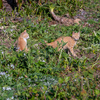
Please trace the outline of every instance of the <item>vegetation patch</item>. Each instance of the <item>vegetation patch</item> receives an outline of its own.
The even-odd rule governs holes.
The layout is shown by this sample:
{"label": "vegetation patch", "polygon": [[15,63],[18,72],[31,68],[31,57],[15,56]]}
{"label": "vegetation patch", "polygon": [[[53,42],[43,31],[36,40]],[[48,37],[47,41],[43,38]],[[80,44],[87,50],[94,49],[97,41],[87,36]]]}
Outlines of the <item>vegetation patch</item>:
{"label": "vegetation patch", "polygon": [[[38,4],[35,0],[28,3],[24,4],[18,8],[18,11],[15,10],[7,13],[5,9],[1,9],[0,14],[0,88],[0,100],[36,100],[40,99],[47,100],[75,100],[79,99],[86,100],[100,100],[100,15],[100,10],[98,8],[100,4],[99,0],[71,0],[73,1],[67,0],[62,1],[58,0],[51,0],[50,2],[46,2],[43,0],[39,0]],[[76,32],[80,32],[80,38],[77,42],[77,44],[74,48],[75,52],[78,57],[69,56],[68,51],[59,51],[58,50],[46,45],[44,41],[52,42],[61,36],[72,36],[73,31]],[[71,17],[79,18],[82,20],[79,25],[75,24],[73,25],[67,26],[55,21],[52,17],[49,11],[49,6],[51,5],[55,6],[55,13],[60,16],[66,16],[67,12]],[[23,51],[15,52],[15,43],[19,36],[25,29],[30,37],[27,41],[29,50],[27,53]]]}

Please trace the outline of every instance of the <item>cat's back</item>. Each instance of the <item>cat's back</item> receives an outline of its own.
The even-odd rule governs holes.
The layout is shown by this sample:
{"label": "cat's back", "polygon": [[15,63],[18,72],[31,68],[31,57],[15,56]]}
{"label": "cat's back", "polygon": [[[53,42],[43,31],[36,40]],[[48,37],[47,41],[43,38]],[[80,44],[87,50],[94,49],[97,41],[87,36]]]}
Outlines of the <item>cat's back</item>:
{"label": "cat's back", "polygon": [[60,37],[54,41],[57,42],[58,41],[59,42],[63,42],[61,41],[66,42],[70,42],[74,40],[69,36],[65,36],[67,37],[61,36],[63,37]]}
{"label": "cat's back", "polygon": [[76,42],[72,37],[68,36],[64,37],[61,37],[56,40],[60,43],[64,43],[63,42],[68,44],[65,45],[70,47],[71,45],[72,47],[75,46]]}
{"label": "cat's back", "polygon": [[17,49],[21,50],[21,51],[25,48],[26,44],[26,43],[23,37],[20,36],[18,39]]}
{"label": "cat's back", "polygon": [[71,43],[75,41],[71,38],[73,37],[67,36],[66,37],[65,36],[63,40],[64,42],[68,42]]}
{"label": "cat's back", "polygon": [[76,41],[71,37],[65,37],[64,40],[65,44],[67,41],[67,47],[74,47],[76,45]]}
{"label": "cat's back", "polygon": [[18,44],[20,45],[26,42],[24,40],[23,38],[24,37],[19,37],[18,40]]}

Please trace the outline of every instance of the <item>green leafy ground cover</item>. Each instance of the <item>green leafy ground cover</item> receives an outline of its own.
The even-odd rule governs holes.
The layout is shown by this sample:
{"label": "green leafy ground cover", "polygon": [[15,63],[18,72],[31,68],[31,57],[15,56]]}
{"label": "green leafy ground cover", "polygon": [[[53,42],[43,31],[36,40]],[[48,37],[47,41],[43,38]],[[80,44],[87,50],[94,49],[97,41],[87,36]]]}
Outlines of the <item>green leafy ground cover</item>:
{"label": "green leafy ground cover", "polygon": [[[0,11],[0,22],[1,20],[0,27],[5,26],[0,32],[0,69],[0,100],[26,100],[24,99],[31,100],[100,100],[100,11],[99,0],[84,1],[84,2],[77,6],[75,6],[75,11],[65,8],[67,4],[58,0],[55,4],[55,13],[59,15],[67,14],[65,12],[69,12],[71,16],[78,16],[79,12],[79,8],[84,10],[86,13],[82,21],[80,26],[77,25],[69,26],[62,25],[54,21],[53,20],[49,12],[48,5],[50,4],[39,5],[33,2],[29,6],[28,4],[21,8],[17,14],[16,11],[9,13],[3,10]],[[61,36],[71,36],[73,31],[77,32],[80,31],[80,39],[74,49],[78,56],[78,58],[72,57],[68,55],[65,51],[58,52],[57,50],[50,47],[46,46],[44,40],[51,42]],[[28,46],[30,50],[28,53],[23,52],[16,52],[14,49],[14,43],[18,38],[21,32],[22,32],[26,29],[30,37],[28,40]],[[23,21],[19,22],[12,21],[16,18],[23,18]]]}

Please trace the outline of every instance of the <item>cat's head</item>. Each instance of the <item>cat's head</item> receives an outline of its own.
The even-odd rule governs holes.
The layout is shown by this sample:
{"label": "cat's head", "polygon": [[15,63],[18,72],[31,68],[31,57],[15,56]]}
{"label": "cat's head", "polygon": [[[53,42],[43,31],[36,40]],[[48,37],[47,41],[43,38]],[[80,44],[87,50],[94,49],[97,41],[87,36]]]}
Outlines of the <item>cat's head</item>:
{"label": "cat's head", "polygon": [[25,29],[24,32],[22,32],[20,36],[26,39],[30,38],[29,37],[28,33],[27,33]]}
{"label": "cat's head", "polygon": [[80,32],[76,33],[74,32],[73,31],[72,36],[75,40],[79,40],[80,34]]}

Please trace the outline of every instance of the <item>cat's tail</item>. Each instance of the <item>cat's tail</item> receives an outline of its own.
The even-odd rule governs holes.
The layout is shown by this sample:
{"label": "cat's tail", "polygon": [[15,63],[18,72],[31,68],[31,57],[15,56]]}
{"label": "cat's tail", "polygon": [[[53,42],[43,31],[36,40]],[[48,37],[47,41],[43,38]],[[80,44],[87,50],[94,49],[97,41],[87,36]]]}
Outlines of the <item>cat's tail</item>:
{"label": "cat's tail", "polygon": [[47,44],[45,45],[52,46],[52,43],[47,43],[47,41],[43,41]]}
{"label": "cat's tail", "polygon": [[43,41],[46,43],[47,43],[47,41]]}
{"label": "cat's tail", "polygon": [[14,44],[13,43],[14,49],[12,50],[17,51],[18,51],[17,45],[18,41],[16,40]]}
{"label": "cat's tail", "polygon": [[47,44],[45,45],[48,45],[47,41],[43,41]]}

